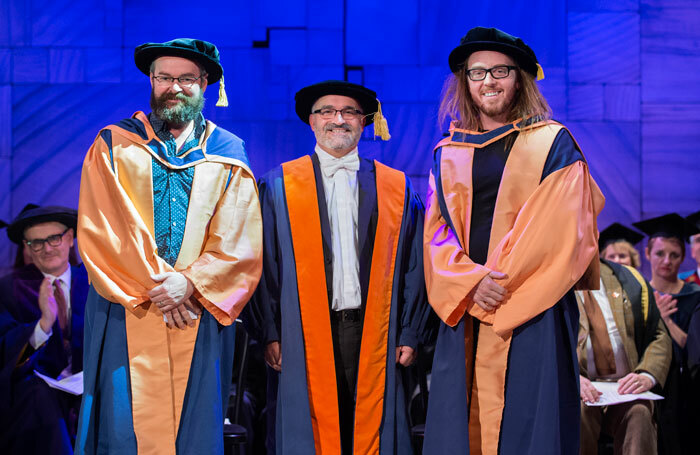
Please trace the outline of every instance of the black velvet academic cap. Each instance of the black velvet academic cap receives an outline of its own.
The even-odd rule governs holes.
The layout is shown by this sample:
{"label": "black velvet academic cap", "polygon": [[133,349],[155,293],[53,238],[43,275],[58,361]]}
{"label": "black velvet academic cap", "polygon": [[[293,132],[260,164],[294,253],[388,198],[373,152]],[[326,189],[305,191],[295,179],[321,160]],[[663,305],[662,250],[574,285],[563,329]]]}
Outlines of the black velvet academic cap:
{"label": "black velvet academic cap", "polygon": [[472,53],[485,50],[500,52],[509,56],[523,69],[539,80],[543,78],[543,74],[537,73],[541,68],[535,55],[534,51],[519,38],[511,35],[495,28],[475,27],[468,31],[466,35],[462,38],[459,45],[450,52],[449,59],[449,65],[452,72],[457,73],[468,58]]}
{"label": "black velvet academic cap", "polygon": [[360,85],[344,81],[334,80],[327,80],[300,89],[295,95],[295,110],[300,119],[305,123],[309,124],[309,118],[313,104],[320,98],[327,95],[337,95],[350,97],[357,101],[365,115],[365,125],[373,124],[374,116],[370,115],[378,111],[378,105],[377,96],[375,92]]}

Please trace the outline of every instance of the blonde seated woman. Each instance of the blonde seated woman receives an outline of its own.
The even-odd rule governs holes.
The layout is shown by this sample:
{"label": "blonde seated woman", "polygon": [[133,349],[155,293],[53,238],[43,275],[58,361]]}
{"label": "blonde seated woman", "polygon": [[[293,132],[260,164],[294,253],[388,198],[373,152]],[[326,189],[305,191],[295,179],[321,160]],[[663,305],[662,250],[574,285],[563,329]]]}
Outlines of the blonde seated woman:
{"label": "blonde seated woman", "polygon": [[599,238],[600,258],[616,263],[633,267],[638,270],[641,264],[640,255],[634,246],[641,241],[645,236],[619,223],[613,223],[601,232]]}

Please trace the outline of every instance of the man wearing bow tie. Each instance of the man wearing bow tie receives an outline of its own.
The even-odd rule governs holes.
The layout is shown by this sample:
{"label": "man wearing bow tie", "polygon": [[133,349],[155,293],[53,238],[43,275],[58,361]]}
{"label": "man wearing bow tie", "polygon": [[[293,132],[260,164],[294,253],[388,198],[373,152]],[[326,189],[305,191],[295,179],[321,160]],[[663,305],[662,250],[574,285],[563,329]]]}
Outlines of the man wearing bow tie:
{"label": "man wearing bow tie", "polygon": [[423,340],[430,314],[424,291],[421,239],[423,228],[423,205],[403,173],[358,155],[358,145],[364,126],[374,122],[375,134],[386,140],[390,137],[375,93],[365,87],[341,81],[326,81],[303,88],[295,95],[296,111],[301,120],[309,124],[317,139],[314,153],[286,163],[264,175],[259,183],[264,229],[263,275],[248,315],[258,336],[266,345],[266,362],[280,374],[277,395],[276,453],[378,453],[411,453],[399,364],[406,367],[415,360],[417,344]]}

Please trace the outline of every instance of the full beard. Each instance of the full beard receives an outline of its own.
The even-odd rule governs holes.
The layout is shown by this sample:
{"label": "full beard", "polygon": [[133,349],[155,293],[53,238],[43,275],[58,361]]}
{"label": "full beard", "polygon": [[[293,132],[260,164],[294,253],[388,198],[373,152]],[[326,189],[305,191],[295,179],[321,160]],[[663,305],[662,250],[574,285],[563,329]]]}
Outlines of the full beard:
{"label": "full beard", "polygon": [[[474,96],[469,92],[467,93],[482,118],[486,117],[503,123],[507,123],[516,107],[519,95],[519,87],[516,86],[514,89],[507,91],[505,97],[499,96],[500,100],[496,102],[494,100],[480,96]],[[482,88],[481,93],[492,91],[501,90],[499,86],[493,86],[489,85]]]}
{"label": "full beard", "polygon": [[[168,124],[180,125],[196,119],[202,112],[205,100],[202,93],[195,94],[188,96],[183,93],[172,94],[167,92],[157,98],[152,90],[150,104],[153,113]],[[167,106],[168,100],[180,100],[181,102],[171,107]]]}

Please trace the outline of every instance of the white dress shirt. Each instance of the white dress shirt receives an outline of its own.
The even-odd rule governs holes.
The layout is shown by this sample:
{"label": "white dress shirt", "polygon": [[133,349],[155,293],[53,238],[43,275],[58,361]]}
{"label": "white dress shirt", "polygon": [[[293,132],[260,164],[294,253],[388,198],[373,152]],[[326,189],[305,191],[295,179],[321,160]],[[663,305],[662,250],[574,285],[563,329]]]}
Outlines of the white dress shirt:
{"label": "white dress shirt", "polygon": [[359,166],[359,157],[357,147],[342,158],[336,158],[324,151],[317,144],[315,150],[319,160],[330,226],[333,258],[333,289],[331,307],[334,311],[361,308],[361,296],[359,279],[358,214],[359,199],[357,173]]}
{"label": "white dress shirt", "polygon": [[[620,379],[629,373],[629,364],[620,333],[616,325],[613,314],[604,284],[602,279],[600,279],[600,289],[590,291],[601,310],[603,314],[613,351],[615,361],[616,373],[607,376],[599,375],[596,370],[590,333],[586,342],[589,377],[601,379]],[[641,374],[651,378],[653,385],[657,384],[655,378],[650,374],[643,372]],[[639,353],[640,356],[644,353]]]}
{"label": "white dress shirt", "polygon": [[[49,278],[51,280],[52,286],[55,279],[60,279],[59,285],[65,296],[67,311],[67,319],[70,324],[71,318],[71,302],[70,298],[71,294],[71,268],[69,265],[65,272],[58,277],[48,274],[42,272],[45,278]],[[37,322],[34,332],[30,337],[29,342],[34,349],[37,349],[49,339],[52,334],[52,329],[50,328],[48,334],[42,330],[39,322]]]}

